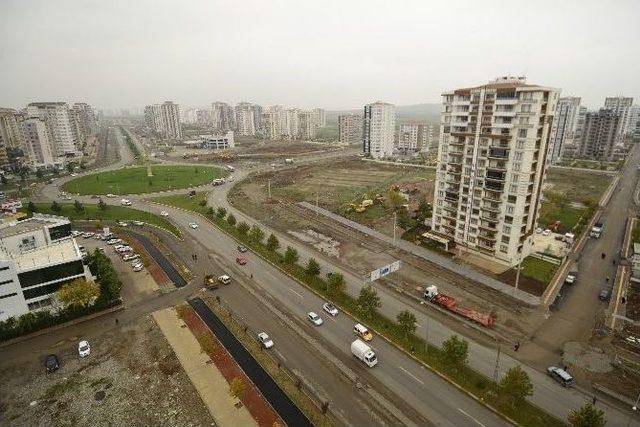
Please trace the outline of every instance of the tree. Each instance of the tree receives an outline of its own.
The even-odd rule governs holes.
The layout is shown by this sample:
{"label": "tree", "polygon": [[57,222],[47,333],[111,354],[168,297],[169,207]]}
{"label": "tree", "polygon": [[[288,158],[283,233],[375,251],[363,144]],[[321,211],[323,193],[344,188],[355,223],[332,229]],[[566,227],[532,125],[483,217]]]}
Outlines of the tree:
{"label": "tree", "polygon": [[232,397],[239,400],[243,396],[245,388],[245,385],[242,379],[238,377],[234,377],[230,383],[230,388],[229,392],[231,396]]}
{"label": "tree", "polygon": [[119,278],[108,256],[96,249],[88,258],[88,264],[91,271],[100,287],[99,301],[107,302],[119,300],[122,287],[122,283]]}
{"label": "tree", "polygon": [[345,280],[343,274],[338,272],[333,272],[329,277],[327,283],[328,283],[328,287],[327,291],[334,294],[340,291],[344,290],[345,284]]}
{"label": "tree", "polygon": [[423,222],[425,219],[430,217],[432,213],[432,209],[430,204],[424,199],[421,199],[419,203],[417,211],[416,218],[418,221]]}
{"label": "tree", "polygon": [[242,235],[246,235],[250,229],[250,227],[246,222],[242,221],[237,226],[237,228],[240,234]]}
{"label": "tree", "polygon": [[74,164],[70,162],[68,163],[67,163],[66,167],[68,172],[71,173],[73,172],[74,168]]}
{"label": "tree", "polygon": [[516,366],[509,369],[499,384],[499,391],[501,396],[515,406],[523,402],[525,398],[533,393],[533,386],[527,373],[519,366]]}
{"label": "tree", "polygon": [[295,264],[298,261],[299,257],[298,253],[296,249],[290,246],[287,246],[284,256],[284,262],[291,265]]}
{"label": "tree", "polygon": [[250,233],[251,238],[257,242],[261,242],[263,239],[265,234],[263,230],[257,225],[254,224],[251,228]]}
{"label": "tree", "polygon": [[76,279],[69,283],[62,286],[57,292],[57,299],[66,307],[71,306],[86,307],[95,302],[100,294],[100,290],[99,286],[92,282],[90,282],[84,279]]}
{"label": "tree", "polygon": [[392,190],[388,192],[388,194],[387,199],[394,210],[396,210],[403,205],[407,203],[405,198],[398,192],[400,191]]}
{"label": "tree", "polygon": [[407,310],[404,310],[397,314],[396,318],[398,325],[400,329],[403,333],[406,339],[410,334],[415,333],[416,327],[416,322],[417,320],[414,314]]}
{"label": "tree", "polygon": [[223,207],[218,207],[216,213],[217,218],[222,219],[226,216],[227,210]]}
{"label": "tree", "polygon": [[273,252],[273,251],[277,250],[280,246],[280,244],[276,236],[272,233],[268,238],[266,244],[267,249]]}
{"label": "tree", "polygon": [[62,209],[60,205],[55,201],[53,201],[51,205],[51,210],[56,213],[59,213]]}
{"label": "tree", "polygon": [[107,204],[101,199],[99,199],[98,205],[99,209],[103,211],[107,209]]}
{"label": "tree", "polygon": [[207,211],[207,215],[212,216],[215,214],[215,211],[213,207],[208,207]]}
{"label": "tree", "polygon": [[27,210],[32,213],[33,212],[37,211],[36,210],[35,204],[31,201],[29,201],[27,206]]}
{"label": "tree", "polygon": [[74,202],[74,209],[78,212],[80,212],[84,211],[84,207],[82,203],[78,200],[76,199]]}
{"label": "tree", "polygon": [[7,185],[8,181],[8,180],[4,174],[2,175],[0,175],[0,181],[2,184],[3,185]]}
{"label": "tree", "polygon": [[307,263],[306,267],[305,268],[305,273],[310,276],[315,277],[316,275],[317,277],[320,272],[320,266],[317,261],[313,258],[310,258]]}
{"label": "tree", "polygon": [[452,361],[455,365],[462,365],[466,364],[468,355],[468,342],[465,340],[460,338],[456,335],[453,335],[443,343],[442,349],[447,359]]}
{"label": "tree", "polygon": [[405,230],[407,230],[415,226],[415,221],[411,218],[407,209],[402,208],[398,210],[397,215],[397,222],[399,226],[400,227]]}
{"label": "tree", "polygon": [[36,172],[36,176],[38,179],[42,179],[44,175],[43,171],[41,169],[37,169]]}
{"label": "tree", "polygon": [[597,408],[590,403],[589,403],[578,409],[571,412],[568,417],[568,420],[571,425],[575,427],[603,427],[606,423],[603,411]]}
{"label": "tree", "polygon": [[234,226],[236,223],[236,219],[234,215],[233,214],[229,214],[227,218],[227,221],[229,225]]}
{"label": "tree", "polygon": [[380,298],[378,295],[376,290],[370,285],[362,288],[357,299],[357,304],[358,308],[364,315],[368,317],[372,317],[375,313],[377,309],[381,306]]}
{"label": "tree", "polygon": [[203,207],[207,205],[207,201],[206,198],[204,198],[199,201],[199,205]]}

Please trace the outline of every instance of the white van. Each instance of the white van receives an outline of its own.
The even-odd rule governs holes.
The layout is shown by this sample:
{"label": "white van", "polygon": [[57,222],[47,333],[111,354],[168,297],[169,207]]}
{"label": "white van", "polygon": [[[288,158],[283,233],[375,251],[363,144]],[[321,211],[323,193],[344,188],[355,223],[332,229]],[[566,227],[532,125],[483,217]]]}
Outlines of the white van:
{"label": "white van", "polygon": [[368,342],[372,340],[373,336],[369,330],[365,327],[359,323],[354,325],[354,334],[359,337]]}

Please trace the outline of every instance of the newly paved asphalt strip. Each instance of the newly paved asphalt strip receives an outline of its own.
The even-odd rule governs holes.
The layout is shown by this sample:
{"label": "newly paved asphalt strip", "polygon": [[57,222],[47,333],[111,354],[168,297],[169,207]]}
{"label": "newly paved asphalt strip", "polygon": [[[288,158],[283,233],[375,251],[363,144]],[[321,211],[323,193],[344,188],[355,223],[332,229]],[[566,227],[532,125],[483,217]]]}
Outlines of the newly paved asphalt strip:
{"label": "newly paved asphalt strip", "polygon": [[207,306],[200,298],[190,299],[189,303],[201,318],[214,333],[218,339],[230,353],[250,379],[256,386],[288,426],[312,426],[308,419],[279,387],[235,337]]}
{"label": "newly paved asphalt strip", "polygon": [[139,240],[142,245],[152,258],[156,261],[176,287],[180,288],[185,286],[188,284],[185,280],[168,260],[146,236],[135,233],[136,239]]}

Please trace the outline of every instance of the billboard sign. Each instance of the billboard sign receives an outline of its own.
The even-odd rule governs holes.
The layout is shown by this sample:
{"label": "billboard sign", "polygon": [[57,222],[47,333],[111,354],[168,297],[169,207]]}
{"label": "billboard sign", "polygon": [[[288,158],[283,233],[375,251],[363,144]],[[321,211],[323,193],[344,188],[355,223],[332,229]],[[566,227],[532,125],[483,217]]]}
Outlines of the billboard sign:
{"label": "billboard sign", "polygon": [[390,264],[378,269],[374,270],[370,273],[370,279],[372,282],[378,279],[394,272],[398,271],[400,267],[400,262],[399,260]]}

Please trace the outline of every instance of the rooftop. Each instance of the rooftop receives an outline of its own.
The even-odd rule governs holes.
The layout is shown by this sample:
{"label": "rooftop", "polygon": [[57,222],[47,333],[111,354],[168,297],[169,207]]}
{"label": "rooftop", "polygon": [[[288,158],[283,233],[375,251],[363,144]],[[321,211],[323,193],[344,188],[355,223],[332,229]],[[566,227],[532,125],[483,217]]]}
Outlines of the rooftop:
{"label": "rooftop", "polygon": [[18,272],[29,270],[36,268],[42,268],[47,266],[80,259],[80,253],[73,239],[66,239],[56,243],[38,248],[33,250],[21,253],[12,253],[0,252],[0,257],[11,259],[15,262],[16,268]]}
{"label": "rooftop", "polygon": [[29,232],[44,228],[44,227],[68,222],[67,218],[59,216],[35,214],[33,217],[20,221],[14,221],[0,224],[0,239],[1,239]]}

